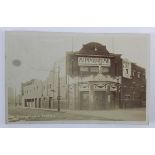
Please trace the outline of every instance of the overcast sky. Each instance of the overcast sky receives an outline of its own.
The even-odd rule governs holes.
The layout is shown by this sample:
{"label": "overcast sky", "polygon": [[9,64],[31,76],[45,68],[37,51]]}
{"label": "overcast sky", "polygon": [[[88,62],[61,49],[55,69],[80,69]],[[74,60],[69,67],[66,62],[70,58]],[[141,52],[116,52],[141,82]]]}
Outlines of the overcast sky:
{"label": "overcast sky", "polygon": [[[90,42],[97,42],[105,45],[110,53],[122,54],[122,58],[126,58],[133,62],[135,62],[139,65],[146,68],[147,64],[147,60],[149,49],[149,36],[144,34],[103,34],[69,33],[62,33],[40,32],[6,32],[6,64],[8,80],[8,86],[16,87],[19,91],[20,84],[33,78],[40,79],[46,79],[53,65],[53,62],[65,58],[65,51],[77,51],[81,49],[83,44]],[[13,65],[14,60],[18,60],[22,63],[19,65]]]}

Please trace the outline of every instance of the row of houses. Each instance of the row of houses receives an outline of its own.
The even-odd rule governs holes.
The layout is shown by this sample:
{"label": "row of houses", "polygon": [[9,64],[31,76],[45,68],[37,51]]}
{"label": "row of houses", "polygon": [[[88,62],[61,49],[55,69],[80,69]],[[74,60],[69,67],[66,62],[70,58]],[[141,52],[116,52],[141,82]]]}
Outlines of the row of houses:
{"label": "row of houses", "polygon": [[[50,109],[57,108],[57,104],[58,88],[58,74],[55,70],[51,70],[46,80],[42,81],[44,80],[33,79],[24,83],[23,82],[21,86],[22,100],[22,104],[24,107],[39,108],[48,108]],[[60,83],[61,87],[60,91],[61,97],[61,105],[64,109],[65,108],[65,104],[62,103],[66,102],[66,82],[64,77],[60,77]]]}
{"label": "row of houses", "polygon": [[31,80],[22,84],[22,104],[24,107],[43,108],[49,108],[49,109],[58,107],[58,100],[60,100],[60,104],[61,108],[76,110],[100,110],[117,108],[140,107],[146,107],[146,80],[145,69],[133,63],[126,59],[122,59],[120,54],[111,53],[107,50],[105,46],[95,42],[90,43],[86,44],[78,51],[72,52],[66,52],[66,56],[64,56],[65,63],[61,65],[63,68],[60,72],[60,79],[59,76],[58,71],[56,66],[50,71],[49,75],[45,81],[34,79]]}

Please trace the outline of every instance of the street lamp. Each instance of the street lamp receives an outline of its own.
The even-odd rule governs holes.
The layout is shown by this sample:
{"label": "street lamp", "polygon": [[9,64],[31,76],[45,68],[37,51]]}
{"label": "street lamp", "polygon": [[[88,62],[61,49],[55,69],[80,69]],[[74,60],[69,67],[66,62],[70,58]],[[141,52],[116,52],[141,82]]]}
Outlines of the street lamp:
{"label": "street lamp", "polygon": [[137,105],[135,96],[136,92],[135,93],[136,89],[136,82],[134,82],[136,81],[132,82],[132,88],[131,86],[132,90],[132,107],[138,106],[136,105],[136,103]]}
{"label": "street lamp", "polygon": [[120,107],[120,81],[119,83],[120,78],[118,76],[117,79],[117,107]]}
{"label": "street lamp", "polygon": [[58,64],[58,94],[57,98],[58,102],[58,109],[57,109],[59,113],[60,111],[60,66]]}
{"label": "street lamp", "polygon": [[16,97],[16,85],[15,88],[15,106],[17,106]]}
{"label": "street lamp", "polygon": [[71,59],[72,65],[72,77],[73,75],[73,66],[74,58]]}

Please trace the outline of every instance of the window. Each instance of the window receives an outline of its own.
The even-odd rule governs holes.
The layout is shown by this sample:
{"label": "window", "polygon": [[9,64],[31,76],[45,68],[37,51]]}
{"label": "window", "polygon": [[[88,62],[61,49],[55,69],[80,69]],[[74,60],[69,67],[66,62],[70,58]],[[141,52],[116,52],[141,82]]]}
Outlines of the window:
{"label": "window", "polygon": [[136,71],[134,69],[133,74],[133,78],[136,74]]}
{"label": "window", "polygon": [[80,67],[80,71],[83,72],[88,72],[88,67]]}
{"label": "window", "polygon": [[125,99],[130,99],[131,96],[129,95],[125,95]]}
{"label": "window", "polygon": [[141,73],[139,71],[137,74],[138,79],[139,78],[141,77]]}
{"label": "window", "polygon": [[90,72],[99,72],[99,68],[97,67],[91,67],[90,70]]}
{"label": "window", "polygon": [[126,69],[126,74],[128,74],[128,69]]}
{"label": "window", "polygon": [[109,68],[105,67],[102,67],[102,72],[105,73],[109,72]]}

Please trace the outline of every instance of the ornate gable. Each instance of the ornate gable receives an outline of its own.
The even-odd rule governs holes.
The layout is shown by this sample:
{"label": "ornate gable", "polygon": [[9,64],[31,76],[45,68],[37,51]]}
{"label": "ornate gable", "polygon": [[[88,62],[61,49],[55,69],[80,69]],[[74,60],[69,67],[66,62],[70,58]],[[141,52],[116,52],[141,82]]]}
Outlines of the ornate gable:
{"label": "ornate gable", "polygon": [[107,49],[106,50],[106,46],[104,46],[101,44],[94,42],[90,42],[90,43],[83,45],[82,49],[79,51],[79,54],[96,55],[109,55],[109,53]]}

